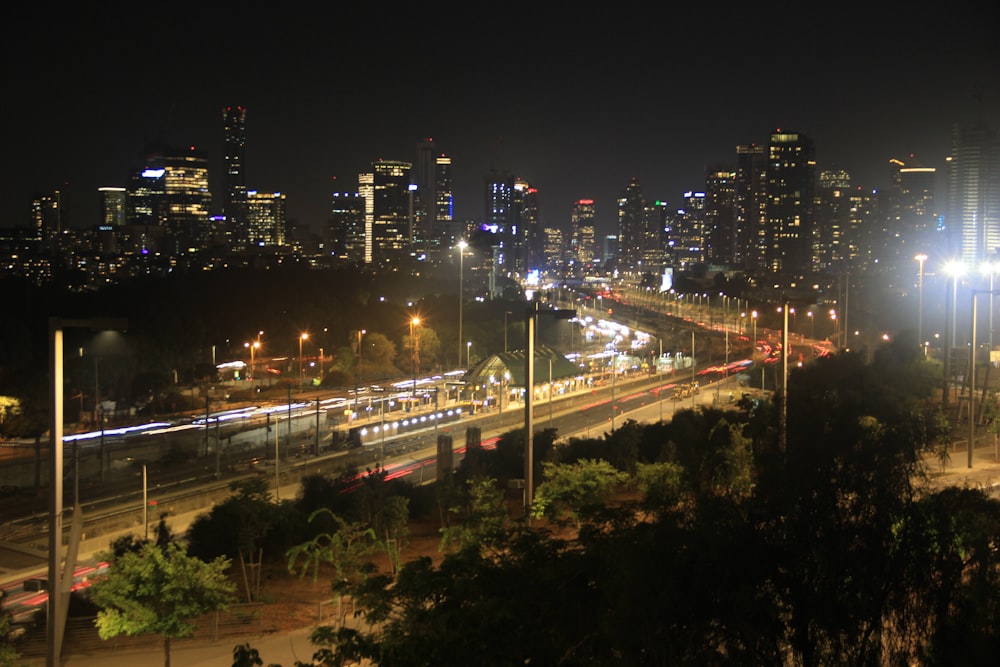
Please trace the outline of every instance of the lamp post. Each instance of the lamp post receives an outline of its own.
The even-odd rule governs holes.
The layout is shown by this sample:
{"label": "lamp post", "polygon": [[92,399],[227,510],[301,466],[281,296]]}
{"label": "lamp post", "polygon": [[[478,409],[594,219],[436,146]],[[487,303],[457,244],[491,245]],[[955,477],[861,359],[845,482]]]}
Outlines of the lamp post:
{"label": "lamp post", "polygon": [[[419,317],[413,316],[410,321],[410,332],[411,354],[411,358],[413,377],[413,393],[412,398],[416,399],[417,378],[416,378],[418,359],[418,343],[415,337],[415,327],[419,325],[420,321]],[[411,410],[415,407],[411,401]]]}
{"label": "lamp post", "polygon": [[467,365],[466,363],[467,368],[471,368],[471,350],[472,342],[468,341],[466,345],[467,349]]}
{"label": "lamp post", "polygon": [[256,349],[260,347],[260,341],[254,341],[252,342],[245,342],[243,347],[249,348],[251,359],[248,377],[251,383],[251,391],[253,388],[255,363],[254,358]]}
{"label": "lamp post", "polygon": [[465,240],[460,240],[457,245],[459,252],[459,262],[460,266],[459,277],[459,310],[458,333],[458,357],[457,361],[459,366],[461,365],[461,348],[463,337],[462,331],[463,325],[463,308],[464,286],[464,277],[463,266],[464,254],[467,244]]}
{"label": "lamp post", "polygon": [[355,407],[354,412],[357,413],[359,396],[359,380],[362,364],[362,336],[367,333],[365,329],[359,329],[357,332],[357,368],[355,374]]}
{"label": "lamp post", "polygon": [[300,378],[300,388],[304,383],[304,376],[303,353],[303,342],[309,338],[309,333],[301,333],[299,337],[299,356]]}
{"label": "lamp post", "polygon": [[121,319],[65,319],[51,316],[49,320],[50,364],[50,431],[49,456],[50,460],[49,493],[48,576],[47,582],[48,596],[46,619],[47,645],[46,667],[58,667],[61,663],[61,651],[70,596],[79,544],[82,533],[82,512],[78,502],[74,507],[74,524],[66,556],[64,569],[59,569],[62,563],[63,519],[63,474],[64,452],[63,429],[64,390],[63,381],[63,332],[65,328],[79,328],[103,330],[124,330],[127,326],[126,321]]}
{"label": "lamp post", "polygon": [[956,337],[956,318],[957,284],[959,279],[965,272],[965,267],[962,262],[954,260],[947,263],[944,268],[946,273],[952,278],[952,290],[945,296],[950,298],[951,320],[949,328],[947,319],[948,303],[946,307],[945,355],[943,367],[943,386],[942,405],[943,409],[948,409],[949,385],[952,371],[950,359],[952,350],[955,346]]}
{"label": "lamp post", "polygon": [[993,346],[993,301],[994,279],[994,274],[998,267],[994,264],[989,262],[984,262],[980,268],[981,272],[989,277],[989,285],[990,297],[988,319],[988,350],[992,352]]}
{"label": "lamp post", "polygon": [[810,338],[815,341],[815,319],[813,310],[808,310],[806,313],[810,320],[810,327],[811,333]]}
{"label": "lamp post", "polygon": [[[524,510],[527,523],[530,527],[530,510],[533,499],[533,433],[534,429],[533,402],[534,380],[534,332],[536,319],[539,314],[538,301],[530,301],[526,311],[525,326],[525,383],[524,388],[525,396],[524,417],[525,421],[524,492]],[[559,319],[571,319],[576,316],[576,310],[553,310],[544,312]]]}
{"label": "lamp post", "polygon": [[504,316],[504,353],[506,354],[508,351],[508,327],[507,320],[508,322],[508,317],[511,313],[511,311],[505,311]]}
{"label": "lamp post", "polygon": [[918,344],[923,346],[922,333],[923,290],[923,286],[924,264],[928,257],[927,255],[922,253],[913,257],[919,264],[918,283]]}

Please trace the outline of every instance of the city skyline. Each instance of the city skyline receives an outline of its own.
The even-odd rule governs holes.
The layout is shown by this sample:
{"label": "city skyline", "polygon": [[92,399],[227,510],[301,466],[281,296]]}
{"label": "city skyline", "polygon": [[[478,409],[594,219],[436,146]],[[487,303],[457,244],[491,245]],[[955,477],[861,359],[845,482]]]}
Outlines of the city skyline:
{"label": "city skyline", "polygon": [[538,8],[500,46],[469,32],[469,18],[458,13],[427,16],[404,14],[377,24],[360,8],[337,13],[339,30],[294,19],[274,27],[254,18],[201,17],[197,23],[170,16],[148,25],[124,16],[107,25],[92,18],[65,16],[44,30],[46,49],[37,48],[42,34],[25,22],[4,43],[12,70],[12,95],[2,110],[8,149],[24,159],[5,161],[0,227],[26,224],[32,196],[58,189],[64,193],[69,225],[79,227],[97,223],[99,186],[123,186],[145,144],[156,141],[203,150],[210,156],[213,211],[222,211],[222,108],[235,105],[247,107],[247,187],[286,193],[289,218],[319,231],[327,220],[332,192],[356,191],[357,175],[379,159],[414,161],[417,143],[428,137],[454,161],[455,218],[475,221],[483,216],[483,181],[490,168],[506,169],[539,189],[543,224],[567,228],[576,199],[595,199],[599,234],[615,231],[617,197],[635,176],[647,196],[680,207],[684,191],[702,189],[708,165],[735,164],[737,144],[764,143],[775,128],[806,134],[815,141],[818,169],[846,169],[861,189],[886,187],[891,159],[912,155],[923,164],[944,170],[954,123],[980,120],[996,126],[997,55],[994,47],[971,34],[901,42],[890,38],[913,27],[873,15],[858,23],[834,18],[817,27],[801,25],[796,16],[749,21],[743,16],[680,30],[697,22],[692,14],[650,13],[644,21],[560,13],[554,8]]}

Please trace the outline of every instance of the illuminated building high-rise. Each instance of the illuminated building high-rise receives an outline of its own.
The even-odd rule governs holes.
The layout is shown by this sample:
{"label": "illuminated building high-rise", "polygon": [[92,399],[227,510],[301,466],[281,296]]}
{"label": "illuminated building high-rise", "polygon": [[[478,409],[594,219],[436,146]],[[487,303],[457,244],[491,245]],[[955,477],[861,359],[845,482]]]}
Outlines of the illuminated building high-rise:
{"label": "illuminated building high-rise", "polygon": [[931,253],[936,246],[938,222],[938,213],[935,209],[936,168],[921,165],[912,155],[903,160],[897,159],[890,160],[890,186],[886,192],[890,235],[901,240],[896,247],[896,268],[911,267],[914,255]]}
{"label": "illuminated building high-rise", "polygon": [[779,273],[800,273],[814,270],[813,243],[814,221],[814,196],[816,175],[815,150],[812,140],[804,134],[779,130],[771,133],[768,148],[766,179],[765,265],[764,270]]}
{"label": "illuminated building high-rise", "polygon": [[100,203],[100,225],[112,228],[118,228],[123,226],[126,222],[126,189],[121,187],[99,187]]}
{"label": "illuminated building high-rise", "polygon": [[253,247],[285,246],[287,237],[286,202],[286,196],[279,192],[260,192],[252,190],[246,193],[247,211],[247,225],[249,245]]}
{"label": "illuminated building high-rise", "polygon": [[952,135],[952,145],[947,165],[947,212],[945,221],[949,232],[950,254],[959,254],[963,262],[970,266],[977,266],[987,259],[992,260],[1000,249],[1000,143],[994,130],[985,124],[979,123],[970,125],[956,125]]}
{"label": "illuminated building high-rise", "polygon": [[705,237],[707,198],[704,192],[687,191],[683,196],[684,207],[676,211],[676,216],[673,222],[673,243],[672,254],[675,259],[676,266],[685,270],[690,270],[695,265],[706,261],[705,244]]}
{"label": "illuminated building high-rise", "polygon": [[860,227],[853,225],[856,219],[853,215],[850,177],[848,173],[840,170],[823,170],[819,176],[819,185],[816,202],[816,251],[818,269],[841,273],[853,270],[857,259]]}
{"label": "illuminated building high-rise", "polygon": [[485,200],[484,225],[493,232],[496,237],[494,257],[498,270],[507,270],[508,257],[513,251],[513,235],[516,230],[514,199],[515,178],[510,172],[494,169],[490,170],[485,178]]}
{"label": "illuminated building high-rise", "polygon": [[357,193],[333,193],[329,225],[328,240],[334,255],[358,264],[365,263],[366,236],[365,229],[365,199]]}
{"label": "illuminated building high-rise", "polygon": [[541,221],[540,200],[538,189],[529,186],[525,183],[521,196],[518,214],[518,228],[522,243],[521,251],[518,256],[518,271],[523,275],[535,269],[540,269],[544,262],[542,248],[544,235]]}
{"label": "illuminated building high-rise", "polygon": [[130,224],[165,227],[165,239],[169,244],[165,251],[174,255],[200,250],[207,246],[211,238],[210,214],[211,198],[208,182],[208,161],[205,155],[194,149],[178,150],[161,147],[151,147],[146,150],[143,167],[134,171],[128,187],[128,218]]}
{"label": "illuminated building high-rise", "polygon": [[736,203],[736,174],[734,169],[727,165],[712,165],[707,170],[705,188],[706,201],[705,212],[705,233],[704,242],[706,261],[715,264],[735,264],[737,228]]}
{"label": "illuminated building high-rise", "polygon": [[372,172],[359,175],[359,194],[366,198],[366,262],[381,265],[398,263],[411,251],[410,204],[410,173],[413,165],[408,162],[380,159],[372,163]]}
{"label": "illuminated building high-rise", "polygon": [[224,138],[224,192],[223,211],[229,231],[242,241],[247,240],[246,227],[247,221],[247,189],[245,175],[245,149],[246,109],[239,106],[225,107],[222,111]]}
{"label": "illuminated building high-rise", "polygon": [[594,259],[595,252],[594,241],[596,222],[596,207],[593,199],[579,199],[573,203],[570,219],[569,250],[570,261],[579,266],[591,263]]}
{"label": "illuminated building high-rise", "polygon": [[60,191],[56,190],[54,192],[38,195],[33,198],[31,206],[31,214],[33,230],[37,240],[50,240],[58,235],[62,228],[62,199]]}
{"label": "illuminated building high-rise", "polygon": [[627,271],[641,269],[646,235],[645,200],[637,179],[633,177],[627,187],[620,195],[617,202],[618,224],[618,252],[617,263],[619,270]]}
{"label": "illuminated building high-rise", "polygon": [[765,147],[755,144],[737,145],[737,164],[735,180],[735,213],[734,264],[750,271],[759,271],[764,265],[764,258],[766,222],[766,199],[765,178],[767,162]]}

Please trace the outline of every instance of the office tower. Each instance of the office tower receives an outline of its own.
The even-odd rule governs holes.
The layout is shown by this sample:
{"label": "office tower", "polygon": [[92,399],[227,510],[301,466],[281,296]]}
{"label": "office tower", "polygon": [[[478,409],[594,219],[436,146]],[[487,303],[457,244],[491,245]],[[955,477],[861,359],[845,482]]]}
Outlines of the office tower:
{"label": "office tower", "polygon": [[612,267],[617,263],[618,239],[617,234],[605,235],[602,240],[603,250],[601,261],[604,267]]}
{"label": "office tower", "polygon": [[506,269],[507,255],[512,251],[513,243],[513,232],[515,228],[514,194],[515,178],[510,172],[493,168],[489,171],[484,180],[484,224],[496,237],[495,244],[500,250],[496,258],[500,266]]}
{"label": "office tower", "polygon": [[816,243],[817,269],[840,273],[853,270],[851,259],[857,257],[857,247],[860,240],[857,229],[853,227],[851,186],[849,173],[841,170],[825,170],[820,173],[816,204]]}
{"label": "office tower", "polygon": [[31,214],[33,231],[36,239],[40,241],[48,241],[58,236],[62,229],[62,199],[60,191],[57,190],[51,193],[42,194],[34,197],[31,204]]}
{"label": "office tower", "polygon": [[410,214],[411,206],[410,173],[413,165],[408,162],[380,159],[372,163],[370,190],[359,187],[359,193],[371,198],[370,228],[371,248],[370,263],[381,265],[398,263],[408,256],[412,246],[411,241]]}
{"label": "office tower", "polygon": [[569,245],[568,253],[571,262],[577,265],[586,265],[594,260],[594,232],[596,225],[596,207],[593,199],[579,199],[573,203],[570,220]]}
{"label": "office tower", "polygon": [[445,249],[450,248],[452,244],[448,237],[448,232],[451,228],[454,220],[454,201],[452,175],[452,158],[441,152],[434,158],[434,181],[433,192],[434,208],[428,233],[428,256],[435,262],[439,262]]}
{"label": "office tower", "polygon": [[737,216],[736,211],[736,171],[729,165],[712,165],[707,169],[705,193],[706,197],[705,216],[705,254],[707,262],[718,265],[733,265],[736,261]]}
{"label": "office tower", "polygon": [[286,196],[279,192],[261,192],[253,190],[246,192],[247,231],[249,247],[273,247],[286,245],[287,237],[286,202]]}
{"label": "office tower", "polygon": [[674,242],[672,251],[677,267],[686,270],[690,270],[696,265],[706,261],[705,244],[706,210],[707,205],[706,194],[702,192],[689,191],[683,194],[683,207],[677,210],[673,223],[673,236]]}
{"label": "office tower", "polygon": [[759,271],[764,265],[766,206],[766,185],[765,178],[767,162],[767,154],[764,147],[755,144],[737,145],[737,164],[735,182],[736,227],[735,231],[734,264],[752,272]]}
{"label": "office tower", "polygon": [[362,265],[365,261],[366,238],[365,228],[365,199],[357,193],[340,192],[332,194],[332,200],[327,239],[334,255]]}
{"label": "office tower", "polygon": [[246,229],[247,221],[247,189],[245,175],[245,147],[246,109],[239,106],[227,107],[222,110],[224,137],[224,192],[223,211],[229,231],[239,240],[245,241],[249,238]]}
{"label": "office tower", "polygon": [[133,224],[163,226],[169,247],[165,249],[172,254],[183,254],[206,248],[211,239],[210,211],[211,199],[208,183],[208,160],[204,154],[194,149],[178,150],[165,147],[147,147],[144,156],[144,166],[134,171],[128,190],[129,222]]}
{"label": "office tower", "polygon": [[950,255],[959,255],[965,264],[978,267],[983,261],[994,258],[1000,248],[1000,157],[996,132],[987,125],[981,123],[972,125],[956,125],[953,131],[951,152],[948,159],[947,204],[946,224],[949,231]]}
{"label": "office tower", "polygon": [[816,170],[814,144],[805,134],[778,130],[771,133],[768,148],[766,180],[765,265],[764,270],[778,273],[799,274],[814,270],[813,246],[815,174]]}
{"label": "office tower", "polygon": [[544,264],[544,234],[540,211],[540,198],[538,189],[528,186],[522,194],[518,225],[524,238],[524,244],[522,258],[523,265],[519,265],[519,270],[522,275],[534,270],[540,270]]}
{"label": "office tower", "polygon": [[659,273],[665,266],[673,266],[676,259],[673,246],[668,245],[668,234],[673,232],[672,215],[665,200],[654,200],[647,203],[644,210],[645,228],[645,238],[643,252],[643,271]]}
{"label": "office tower", "polygon": [[646,235],[645,212],[645,200],[637,179],[633,177],[626,189],[622,191],[618,199],[618,245],[617,268],[622,271],[638,270],[641,266]]}
{"label": "office tower", "polygon": [[909,273],[915,255],[931,253],[935,249],[937,232],[937,212],[935,208],[936,168],[922,166],[911,154],[905,159],[893,159],[889,160],[890,174],[890,185],[886,192],[886,212],[890,237],[900,240],[895,248],[893,263],[897,273],[905,267]]}
{"label": "office tower", "polygon": [[121,187],[101,187],[98,189],[100,200],[100,225],[109,228],[119,228],[126,224],[126,189]]}
{"label": "office tower", "polygon": [[374,223],[375,199],[374,172],[358,174],[358,195],[364,200],[364,242],[363,263],[367,265],[373,264],[375,260]]}
{"label": "office tower", "polygon": [[525,275],[527,271],[529,248],[529,237],[532,219],[536,220],[539,212],[539,197],[537,189],[531,187],[528,182],[522,179],[515,178],[511,200],[511,206],[505,243],[507,244],[504,272],[509,276],[513,274]]}
{"label": "office tower", "polygon": [[564,260],[564,236],[562,230],[552,227],[545,227],[543,231],[544,240],[543,243],[543,252],[546,268],[550,271],[561,270]]}

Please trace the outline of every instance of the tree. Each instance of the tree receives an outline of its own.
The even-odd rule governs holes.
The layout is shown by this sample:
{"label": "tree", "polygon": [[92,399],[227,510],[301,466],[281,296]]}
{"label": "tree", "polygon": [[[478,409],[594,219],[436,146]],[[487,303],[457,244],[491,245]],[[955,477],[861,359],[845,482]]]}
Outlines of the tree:
{"label": "tree", "polygon": [[320,563],[325,562],[334,566],[338,581],[361,570],[361,558],[373,551],[376,538],[374,531],[360,523],[350,523],[325,508],[321,508],[312,513],[309,518],[310,524],[317,516],[326,515],[333,519],[337,527],[334,533],[321,533],[304,543],[294,546],[287,551],[289,572],[294,573],[300,557],[304,557],[304,566],[299,575],[304,577],[306,572],[311,566],[314,584],[318,578],[318,570]]}
{"label": "tree", "polygon": [[449,508],[451,512],[460,515],[460,521],[441,529],[442,536],[441,545],[442,550],[454,547],[459,550],[472,547],[487,549],[500,544],[505,536],[509,514],[501,491],[495,480],[483,477],[478,477],[467,480],[462,504]]}
{"label": "tree", "polygon": [[532,515],[537,518],[548,517],[560,522],[567,517],[579,528],[582,520],[589,510],[602,506],[609,500],[617,489],[628,480],[627,474],[618,470],[606,461],[590,459],[580,461],[572,465],[543,462],[544,482],[538,486],[531,509]]}
{"label": "tree", "polygon": [[94,584],[92,593],[95,604],[100,608],[95,623],[102,640],[123,634],[130,635],[153,633],[163,636],[164,666],[170,667],[170,643],[172,639],[191,636],[196,627],[191,621],[205,613],[225,609],[235,598],[235,585],[226,576],[229,560],[221,557],[208,563],[188,555],[178,543],[171,543],[164,548],[149,543],[138,552],[128,552],[111,564],[106,575]]}

